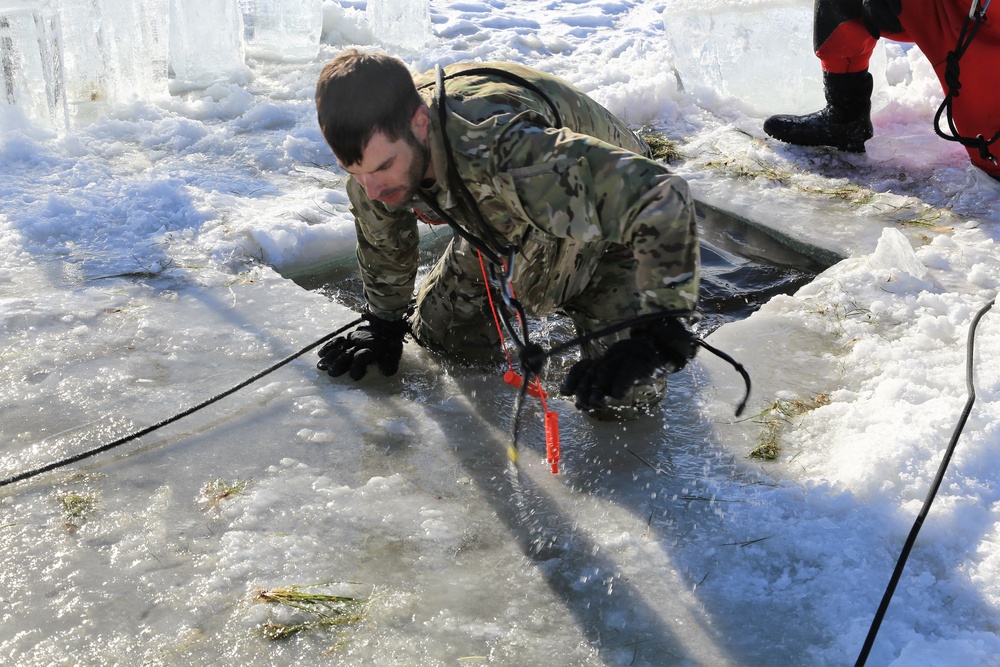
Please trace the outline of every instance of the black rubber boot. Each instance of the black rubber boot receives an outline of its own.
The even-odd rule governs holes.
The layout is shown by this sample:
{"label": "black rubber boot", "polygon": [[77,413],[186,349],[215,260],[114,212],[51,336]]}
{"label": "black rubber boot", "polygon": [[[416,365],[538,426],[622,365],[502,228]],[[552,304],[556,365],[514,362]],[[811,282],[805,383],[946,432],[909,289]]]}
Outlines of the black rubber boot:
{"label": "black rubber boot", "polygon": [[828,107],[814,113],[800,116],[776,115],[766,119],[763,126],[765,133],[779,140],[802,146],[831,146],[843,151],[860,153],[865,151],[864,142],[873,136],[873,129],[870,117],[873,80],[869,72],[865,70],[857,73],[824,73],[824,90]]}

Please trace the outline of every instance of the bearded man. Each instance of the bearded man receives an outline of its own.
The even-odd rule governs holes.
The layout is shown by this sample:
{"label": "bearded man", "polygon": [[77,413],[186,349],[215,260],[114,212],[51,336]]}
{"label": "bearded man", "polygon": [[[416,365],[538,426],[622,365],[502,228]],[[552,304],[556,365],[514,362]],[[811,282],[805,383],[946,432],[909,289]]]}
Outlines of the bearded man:
{"label": "bearded man", "polygon": [[[347,49],[325,66],[316,87],[318,122],[341,167],[349,174],[347,189],[356,223],[358,262],[368,309],[364,326],[325,345],[318,366],[335,376],[347,373],[359,380],[373,363],[386,376],[396,372],[407,332],[428,349],[465,357],[501,352],[489,295],[492,288],[498,301],[514,296],[526,315],[566,314],[582,335],[625,323],[625,329],[585,342],[561,389],[583,409],[593,411],[612,405],[643,407],[662,399],[666,373],[682,369],[697,349],[689,326],[698,306],[699,253],[694,204],[685,181],[651,158],[649,147],[612,113],[562,79],[515,63],[465,63],[414,76],[403,62],[386,54]],[[456,234],[440,259],[423,280],[415,297],[420,222],[450,225]],[[491,279],[483,265],[494,265],[502,280]]]}

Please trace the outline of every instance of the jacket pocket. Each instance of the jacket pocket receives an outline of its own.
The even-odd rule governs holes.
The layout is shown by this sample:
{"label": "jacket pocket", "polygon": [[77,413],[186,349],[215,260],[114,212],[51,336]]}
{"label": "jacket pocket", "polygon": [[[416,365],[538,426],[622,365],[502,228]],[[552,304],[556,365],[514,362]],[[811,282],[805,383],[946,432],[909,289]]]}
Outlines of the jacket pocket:
{"label": "jacket pocket", "polygon": [[516,296],[529,311],[537,315],[545,315],[556,310],[585,289],[608,243],[602,239],[597,217],[591,173],[585,160],[563,160],[510,171],[499,176],[497,185],[512,212],[525,218],[531,231],[521,236],[521,247],[516,259],[513,282]]}

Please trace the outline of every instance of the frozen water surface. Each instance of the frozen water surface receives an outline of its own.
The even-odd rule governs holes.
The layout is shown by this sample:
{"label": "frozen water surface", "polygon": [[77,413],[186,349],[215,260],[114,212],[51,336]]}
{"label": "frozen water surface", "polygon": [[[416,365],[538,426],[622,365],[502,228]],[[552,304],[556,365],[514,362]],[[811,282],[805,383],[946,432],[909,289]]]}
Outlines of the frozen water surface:
{"label": "frozen water surface", "polygon": [[[549,406],[560,414],[563,460],[558,476],[545,466],[541,407],[531,398],[523,408],[519,466],[511,471],[505,455],[515,395],[495,368],[454,365],[408,343],[398,376],[354,383],[319,375],[311,352],[218,403],[115,450],[0,490],[0,661],[10,665],[213,664],[841,665],[855,660],[901,546],[965,401],[965,346],[970,320],[1000,285],[996,243],[996,184],[968,169],[965,153],[935,138],[929,126],[941,91],[918,51],[889,44],[867,156],[791,147],[764,139],[759,124],[773,109],[717,82],[678,88],[676,43],[664,21],[670,2],[442,2],[428,7],[435,38],[423,53],[386,43],[418,71],[460,60],[514,60],[559,73],[633,123],[675,138],[682,155],[671,167],[686,177],[705,209],[740,216],[741,253],[776,251],[753,234],[776,236],[832,266],[792,295],[767,296],[751,316],[716,328],[708,340],[746,364],[755,385],[746,419],[732,419],[743,385],[733,369],[704,353],[675,377],[661,410],[625,424],[592,421],[553,395]],[[367,2],[325,0],[320,54],[304,63],[249,57],[181,95],[143,93],[99,102],[93,121],[55,132],[40,111],[0,104],[0,242],[0,476],[6,477],[122,437],[215,395],[355,319],[347,281],[334,293],[300,286],[351,258],[354,234],[342,178],[315,125],[312,91],[322,64],[344,45],[372,43]],[[999,655],[998,402],[997,315],[989,313],[979,327],[976,362],[977,401],[943,486],[912,554],[872,653],[871,665],[988,665]],[[314,613],[261,600],[280,588],[364,598],[360,618],[321,628]],[[750,36],[770,29],[754,4],[730,2],[711,11],[744,13]],[[782,448],[773,462],[746,457],[770,428]],[[532,323],[542,344],[565,335],[558,321]],[[772,60],[809,68],[791,48]],[[263,636],[266,628],[301,630],[280,641]],[[237,15],[213,27],[242,36]],[[726,245],[706,232],[725,266]],[[809,33],[801,11],[795,34]]]}

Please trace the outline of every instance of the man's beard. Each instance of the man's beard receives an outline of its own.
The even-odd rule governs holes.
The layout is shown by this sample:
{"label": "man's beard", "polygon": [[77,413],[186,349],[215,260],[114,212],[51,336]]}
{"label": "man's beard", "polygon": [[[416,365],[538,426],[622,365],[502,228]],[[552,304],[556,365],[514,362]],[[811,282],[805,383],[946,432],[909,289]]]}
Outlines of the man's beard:
{"label": "man's beard", "polygon": [[430,163],[430,151],[428,146],[424,143],[420,142],[411,130],[404,137],[405,142],[413,149],[413,158],[407,171],[406,196],[405,201],[410,201],[414,198],[419,187],[424,178]]}

